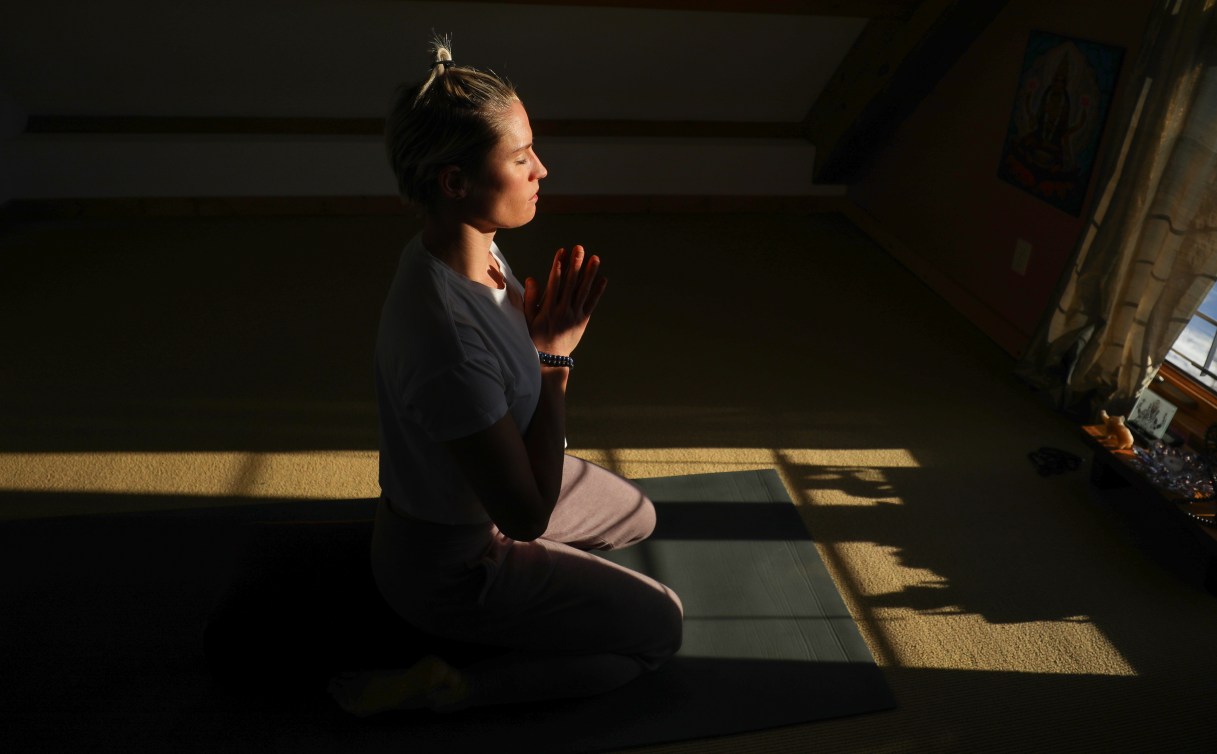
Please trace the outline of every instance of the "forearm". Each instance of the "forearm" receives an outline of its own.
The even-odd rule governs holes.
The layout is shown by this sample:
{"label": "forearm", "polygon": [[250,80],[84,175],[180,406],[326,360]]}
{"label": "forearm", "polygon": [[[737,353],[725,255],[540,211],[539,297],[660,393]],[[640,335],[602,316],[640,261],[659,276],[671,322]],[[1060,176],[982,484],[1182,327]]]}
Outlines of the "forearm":
{"label": "forearm", "polygon": [[[531,339],[539,352],[567,358],[580,342],[593,310],[604,290],[606,281],[598,275],[600,260],[594,255],[586,259],[582,246],[575,246],[569,256],[561,249],[556,253],[544,291],[531,277],[525,283],[524,310]],[[546,525],[561,492],[563,462],[565,455],[565,395],[570,368],[541,363],[541,396],[527,431],[523,435],[524,453],[527,457],[542,515],[530,517],[532,526],[524,531],[531,533],[541,524]]]}
{"label": "forearm", "polygon": [[565,451],[565,395],[570,369],[563,367],[552,367],[542,366],[541,392],[537,407],[523,439],[536,484],[548,516],[556,503],[561,490],[562,473]]}

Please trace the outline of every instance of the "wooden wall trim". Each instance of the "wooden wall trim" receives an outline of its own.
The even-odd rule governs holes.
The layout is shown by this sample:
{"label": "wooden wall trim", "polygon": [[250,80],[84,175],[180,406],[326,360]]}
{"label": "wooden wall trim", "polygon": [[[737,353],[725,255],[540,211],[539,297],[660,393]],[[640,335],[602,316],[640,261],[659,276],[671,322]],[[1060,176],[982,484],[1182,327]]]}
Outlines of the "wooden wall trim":
{"label": "wooden wall trim", "polygon": [[[27,120],[26,133],[38,134],[175,135],[202,134],[210,135],[365,136],[381,136],[384,119],[376,118],[126,116],[31,115]],[[532,122],[534,134],[545,137],[676,138],[803,138],[802,124],[794,122],[656,121],[539,119]]]}
{"label": "wooden wall trim", "polygon": [[25,132],[35,134],[101,134],[124,135],[159,134],[172,135],[197,134],[220,135],[380,135],[383,130],[383,119],[369,118],[247,117],[132,116],[29,115]]}
{"label": "wooden wall trim", "polygon": [[[82,218],[128,217],[319,216],[409,214],[415,211],[395,196],[342,196],[338,197],[222,197],[94,198],[30,200],[13,200],[0,207],[0,221],[7,223],[44,220],[68,220]],[[843,195],[771,196],[693,196],[553,195],[543,196],[539,211],[544,214],[644,213],[805,213],[842,212],[848,201]]]}

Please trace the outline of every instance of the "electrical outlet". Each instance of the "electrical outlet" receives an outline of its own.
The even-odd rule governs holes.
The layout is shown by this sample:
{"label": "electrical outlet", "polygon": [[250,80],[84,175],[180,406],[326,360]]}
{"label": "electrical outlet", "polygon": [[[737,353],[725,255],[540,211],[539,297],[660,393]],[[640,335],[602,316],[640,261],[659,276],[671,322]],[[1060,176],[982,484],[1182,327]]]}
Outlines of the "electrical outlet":
{"label": "electrical outlet", "polygon": [[1029,242],[1023,239],[1018,239],[1016,242],[1014,255],[1011,265],[1011,269],[1019,275],[1025,275],[1029,262],[1032,248]]}

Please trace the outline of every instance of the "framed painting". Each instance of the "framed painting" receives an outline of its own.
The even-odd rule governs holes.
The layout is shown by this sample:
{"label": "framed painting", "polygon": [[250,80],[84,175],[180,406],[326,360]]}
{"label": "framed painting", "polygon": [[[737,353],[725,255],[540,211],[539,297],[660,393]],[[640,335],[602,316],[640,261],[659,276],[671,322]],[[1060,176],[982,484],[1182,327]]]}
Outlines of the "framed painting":
{"label": "framed painting", "polygon": [[1154,440],[1161,439],[1168,428],[1177,410],[1173,404],[1149,390],[1143,390],[1137,399],[1128,417],[1127,424],[1134,430],[1138,431]]}
{"label": "framed painting", "polygon": [[1122,48],[1062,36],[1042,31],[1032,31],[1029,36],[998,172],[1001,179],[1074,216],[1079,216],[1094,165],[1098,145],[1118,76],[1124,53]]}

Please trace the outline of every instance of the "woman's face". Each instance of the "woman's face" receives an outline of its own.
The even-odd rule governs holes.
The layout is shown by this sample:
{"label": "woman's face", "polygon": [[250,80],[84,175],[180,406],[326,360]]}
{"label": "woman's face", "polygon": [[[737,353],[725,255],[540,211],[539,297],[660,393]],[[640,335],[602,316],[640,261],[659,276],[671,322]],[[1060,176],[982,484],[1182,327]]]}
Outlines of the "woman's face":
{"label": "woman's face", "polygon": [[529,222],[535,215],[538,198],[539,181],[547,175],[547,171],[534,150],[532,133],[527,114],[522,104],[516,99],[504,119],[502,137],[489,154],[482,173],[470,181],[464,203],[469,221],[480,230],[490,233],[497,229],[519,227]]}

